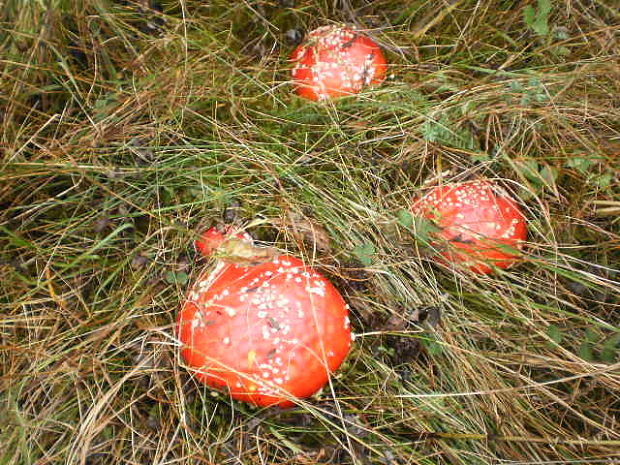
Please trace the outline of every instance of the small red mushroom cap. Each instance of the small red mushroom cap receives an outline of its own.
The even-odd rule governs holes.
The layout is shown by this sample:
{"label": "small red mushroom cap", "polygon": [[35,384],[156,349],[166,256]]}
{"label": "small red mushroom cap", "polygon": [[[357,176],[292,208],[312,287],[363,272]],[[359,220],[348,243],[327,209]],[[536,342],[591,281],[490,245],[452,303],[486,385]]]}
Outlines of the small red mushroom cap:
{"label": "small red mushroom cap", "polygon": [[182,346],[181,354],[198,379],[214,388],[228,391],[232,398],[261,406],[276,405],[284,407],[293,405],[292,399],[311,396],[327,383],[330,373],[336,370],[346,357],[351,345],[351,334],[348,307],[339,293],[327,279],[295,257],[280,255],[266,258],[259,262],[242,264],[220,260],[212,271],[202,274],[191,290],[178,317],[178,333]]}
{"label": "small red mushroom cap", "polygon": [[374,86],[380,84],[385,79],[387,64],[384,56],[380,48],[372,39],[350,28],[339,26],[323,26],[309,33],[304,42],[296,48],[290,59],[295,63],[292,72],[292,77],[296,87],[297,94],[311,100],[320,100],[359,93],[365,86]]}
{"label": "small red mushroom cap", "polygon": [[217,249],[222,246],[222,244],[233,237],[243,240],[251,242],[252,238],[249,234],[240,232],[234,233],[232,226],[226,226],[221,228],[216,226],[210,228],[201,235],[199,239],[195,241],[195,245],[198,250],[203,256],[208,257],[212,256],[213,252]]}
{"label": "small red mushroom cap", "polygon": [[527,236],[526,221],[517,202],[508,195],[503,189],[487,180],[476,180],[467,182],[455,183],[436,187],[423,197],[415,202],[412,208],[414,215],[429,219],[438,229],[431,233],[433,247],[437,248],[446,261],[467,266],[476,273],[487,274],[492,271],[491,265],[501,268],[507,268],[519,260],[515,252],[521,249]]}

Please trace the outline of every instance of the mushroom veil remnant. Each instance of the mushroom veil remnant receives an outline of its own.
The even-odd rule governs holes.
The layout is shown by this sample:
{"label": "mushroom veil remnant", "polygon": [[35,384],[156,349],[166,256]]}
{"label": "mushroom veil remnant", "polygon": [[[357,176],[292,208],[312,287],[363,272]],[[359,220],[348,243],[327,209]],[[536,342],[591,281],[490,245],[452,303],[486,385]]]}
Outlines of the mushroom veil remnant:
{"label": "mushroom veil remnant", "polygon": [[348,307],[339,293],[328,280],[296,257],[278,254],[274,249],[254,247],[249,236],[211,228],[196,242],[197,248],[206,255],[214,254],[219,257],[214,268],[201,275],[190,291],[178,317],[178,335],[182,345],[181,353],[186,363],[197,378],[211,387],[229,392],[232,398],[262,406],[277,405],[284,407],[294,405],[293,399],[311,396],[327,383],[330,373],[337,369],[346,357],[351,345],[351,332]]}
{"label": "mushroom veil remnant", "polygon": [[290,58],[293,63],[292,78],[299,96],[313,100],[323,100],[329,98],[359,93],[363,88],[380,84],[385,79],[387,64],[384,56],[380,48],[372,39],[353,29],[341,26],[323,26],[309,33],[304,42],[297,47]]}
{"label": "mushroom veil remnant", "polygon": [[477,273],[486,274],[492,272],[492,267],[507,268],[518,261],[517,251],[522,248],[527,235],[526,221],[517,202],[513,199],[501,188],[487,179],[449,184],[436,187],[420,199],[414,202],[412,210],[415,215],[429,220],[437,229],[431,233],[431,245],[438,250],[445,261],[465,266]]}

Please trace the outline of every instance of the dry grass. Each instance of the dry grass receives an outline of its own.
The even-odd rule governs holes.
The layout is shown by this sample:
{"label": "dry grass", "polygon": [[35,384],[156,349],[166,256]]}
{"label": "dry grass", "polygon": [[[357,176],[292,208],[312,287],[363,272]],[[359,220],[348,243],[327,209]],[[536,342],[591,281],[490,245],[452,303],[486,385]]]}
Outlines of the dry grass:
{"label": "dry grass", "polygon": [[[602,463],[620,459],[619,271],[620,255],[620,17],[610,0],[554,1],[547,15],[544,2],[458,1],[161,1],[74,0],[0,0],[0,148],[0,463],[5,464],[276,464],[397,464]],[[349,359],[333,380],[336,397],[325,393],[288,411],[259,410],[216,395],[190,378],[179,359],[172,324],[189,280],[202,269],[190,245],[196,231],[223,217],[240,225],[251,224],[254,236],[304,257],[331,276],[355,309],[357,341]],[[423,237],[403,212],[429,179],[464,179],[481,175],[495,178],[522,200],[531,224],[526,263],[489,278],[435,266],[424,246]],[[288,29],[311,29],[331,21],[346,21],[368,30],[386,48],[394,76],[380,88],[357,97],[319,105],[293,97],[287,81]],[[317,243],[310,240],[312,228],[320,234]]]}

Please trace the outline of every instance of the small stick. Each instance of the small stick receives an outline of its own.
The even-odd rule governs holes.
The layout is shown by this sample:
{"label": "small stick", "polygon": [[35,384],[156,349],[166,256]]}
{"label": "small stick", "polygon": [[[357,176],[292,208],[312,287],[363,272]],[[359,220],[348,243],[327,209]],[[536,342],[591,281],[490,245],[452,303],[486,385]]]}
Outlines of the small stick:
{"label": "small stick", "polygon": [[554,437],[550,438],[540,437],[512,436],[501,436],[490,434],[462,433],[424,432],[419,433],[409,433],[404,435],[411,436],[417,436],[416,440],[421,441],[437,439],[474,440],[531,443],[577,446],[599,446],[620,447],[620,440],[600,440],[584,438],[568,438]]}

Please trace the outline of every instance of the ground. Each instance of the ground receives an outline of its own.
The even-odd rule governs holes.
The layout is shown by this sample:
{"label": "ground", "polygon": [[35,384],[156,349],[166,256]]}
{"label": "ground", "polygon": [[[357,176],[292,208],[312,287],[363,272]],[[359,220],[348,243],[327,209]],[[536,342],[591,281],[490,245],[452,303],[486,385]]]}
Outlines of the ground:
{"label": "ground", "polygon": [[[596,463],[620,457],[619,275],[620,251],[620,15],[611,0],[474,1],[212,0],[113,1],[109,0],[5,0],[0,9],[0,165],[0,462],[4,464],[403,464]],[[204,228],[224,221],[244,228],[259,240],[306,259],[336,284],[352,307],[356,342],[346,362],[333,378],[332,388],[290,410],[260,409],[229,400],[194,381],[180,361],[173,323],[188,286],[209,262],[198,258],[191,243]],[[505,271],[483,276],[437,263],[427,246],[428,231],[408,213],[411,204],[430,184],[483,177],[493,178],[521,201],[531,233],[520,264]],[[357,26],[381,45],[390,64],[387,82],[356,97],[317,103],[293,95],[287,58],[303,34],[316,27],[339,22]]]}

